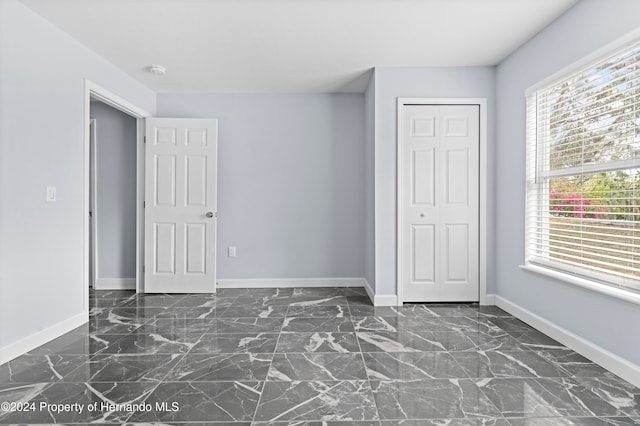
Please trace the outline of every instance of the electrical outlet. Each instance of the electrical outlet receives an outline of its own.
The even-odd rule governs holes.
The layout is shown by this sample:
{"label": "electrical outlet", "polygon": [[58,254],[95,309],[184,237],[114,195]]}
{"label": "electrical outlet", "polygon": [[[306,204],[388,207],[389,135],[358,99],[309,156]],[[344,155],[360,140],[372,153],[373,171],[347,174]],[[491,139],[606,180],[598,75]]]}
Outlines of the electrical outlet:
{"label": "electrical outlet", "polygon": [[231,257],[236,257],[236,247],[234,246],[229,246],[228,249],[228,256]]}

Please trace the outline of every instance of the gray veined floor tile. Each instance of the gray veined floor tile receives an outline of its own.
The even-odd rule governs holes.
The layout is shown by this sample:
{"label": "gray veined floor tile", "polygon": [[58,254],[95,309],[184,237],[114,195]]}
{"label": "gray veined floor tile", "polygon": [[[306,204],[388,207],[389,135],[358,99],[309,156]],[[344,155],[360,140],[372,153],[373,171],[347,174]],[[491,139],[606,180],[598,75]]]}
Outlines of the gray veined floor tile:
{"label": "gray veined floor tile", "polygon": [[218,308],[231,306],[237,298],[235,297],[220,297],[210,294],[189,294],[180,299],[171,307],[175,309],[192,308]]}
{"label": "gray veined floor tile", "polygon": [[286,317],[281,332],[353,332],[354,328],[353,324],[349,318],[317,318],[295,317]]}
{"label": "gray veined floor tile", "polygon": [[200,338],[200,334],[191,336],[166,334],[162,335],[158,334],[150,334],[135,333],[125,336],[118,336],[122,338],[113,343],[101,352],[101,354],[140,355],[169,354],[176,354],[185,353],[193,348]]}
{"label": "gray veined floor tile", "polygon": [[327,306],[342,306],[347,307],[348,305],[347,298],[342,295],[338,296],[309,296],[292,298],[284,305],[294,307],[304,307]]}
{"label": "gray veined floor tile", "polygon": [[496,318],[491,318],[490,321],[495,325],[499,327],[508,332],[526,332],[535,330],[534,328],[522,321],[516,318],[512,317],[500,317]]}
{"label": "gray veined floor tile", "polygon": [[[575,382],[579,385],[576,389],[572,389],[573,395],[579,395],[580,399],[587,400],[603,401],[613,406],[615,410],[612,415],[625,415],[631,417],[640,417],[640,389],[621,379],[612,375],[608,375],[597,378],[574,378]],[[607,415],[603,410],[595,413],[597,415]]]}
{"label": "gray veined floor tile", "polygon": [[482,332],[458,331],[454,332],[436,332],[432,333],[434,341],[441,345],[448,351],[485,351],[500,350],[507,351],[520,350],[521,348],[518,342],[507,334],[499,335],[486,334]]}
{"label": "gray veined floor tile", "polygon": [[229,334],[209,333],[202,336],[201,341],[193,348],[191,353],[196,354],[231,353],[274,353],[279,335],[274,333],[239,333]]}
{"label": "gray veined floor tile", "polygon": [[436,351],[447,351],[443,344],[433,339],[433,333],[413,332],[408,331],[395,333],[387,332],[357,332],[356,334],[363,352],[413,352]]}
{"label": "gray veined floor tile", "polygon": [[[347,288],[333,287],[317,287],[315,288],[294,288],[291,294],[292,298],[301,297],[326,297],[347,296]],[[361,295],[359,294],[350,294],[348,295]]]}
{"label": "gray veined floor tile", "polygon": [[85,335],[68,334],[62,336],[31,351],[30,354],[35,355],[45,355],[49,354],[60,355],[91,355],[96,354],[104,350],[110,345],[127,336],[119,335],[85,334]]}
{"label": "gray veined floor tile", "polygon": [[193,319],[208,320],[212,321],[221,316],[228,310],[229,306],[216,306],[214,307],[175,307],[171,309],[167,309],[155,315],[154,319],[171,319],[180,321],[181,320]]}
{"label": "gray veined floor tile", "polygon": [[162,308],[171,307],[186,296],[185,294],[136,294],[117,306],[122,307],[149,308],[157,307]]}
{"label": "gray veined floor tile", "polygon": [[[23,403],[31,400],[43,392],[48,387],[52,385],[49,383],[20,383],[16,384],[12,383],[0,383],[0,403]],[[11,414],[11,411],[7,411],[3,409],[0,409],[0,423],[7,423],[2,420]]]}
{"label": "gray veined floor tile", "polygon": [[[15,412],[0,418],[0,422],[5,423],[38,424],[45,423],[91,423],[95,422],[104,423],[123,423],[131,416],[132,412],[124,410],[112,411],[100,408],[90,411],[87,407],[92,404],[140,404],[148,397],[151,391],[157,384],[140,382],[132,383],[66,383],[58,382],[51,385],[28,401],[38,407],[34,411],[22,412]],[[57,404],[78,404],[79,409],[55,410]],[[0,399],[2,394],[0,390]]]}
{"label": "gray veined floor tile", "polygon": [[322,420],[326,421],[377,420],[378,416],[375,403],[371,393],[371,389],[367,381],[331,381],[327,382],[305,381],[297,381],[293,382],[266,382],[255,416],[255,421],[281,421]]}
{"label": "gray veined floor tile", "polygon": [[187,319],[161,318],[142,326],[134,332],[137,334],[149,334],[182,336],[200,336],[209,331],[215,321],[211,319]]}
{"label": "gray veined floor tile", "polygon": [[472,419],[474,418],[450,419],[432,419],[410,420],[381,421],[381,426],[512,426],[505,418],[490,418]]}
{"label": "gray veined floor tile", "polygon": [[640,424],[640,421],[625,417],[551,417],[547,418],[530,418],[508,419],[512,426],[624,426]]}
{"label": "gray veined floor tile", "polygon": [[380,422],[376,420],[370,421],[296,421],[290,422],[286,421],[282,422],[277,421],[275,422],[256,422],[252,423],[252,426],[380,426]]}
{"label": "gray veined floor tile", "polygon": [[256,298],[271,297],[283,297],[290,296],[293,292],[294,288],[219,288],[216,293],[216,296],[221,297],[238,297],[247,296]]}
{"label": "gray veined floor tile", "polygon": [[598,365],[579,354],[569,349],[561,349],[559,350],[551,350],[539,351],[538,354],[539,355],[546,360],[569,372],[571,377],[600,377],[609,375],[613,375],[602,367]]}
{"label": "gray veined floor tile", "polygon": [[399,353],[388,353],[365,353],[363,354],[368,376],[371,380],[408,380],[442,378],[466,378],[465,372],[460,367],[449,353],[441,352]]}
{"label": "gray veined floor tile", "polygon": [[355,317],[369,317],[373,316],[384,317],[399,317],[403,316],[399,312],[397,307],[376,307],[372,305],[353,305],[349,307],[350,314]]}
{"label": "gray veined floor tile", "polygon": [[491,306],[479,305],[475,308],[479,314],[479,315],[484,316],[489,318],[492,317],[501,317],[512,318],[513,316],[502,309],[496,306]]}
{"label": "gray veined floor tile", "polygon": [[352,321],[354,326],[355,331],[390,332],[398,332],[398,325],[399,319],[396,317],[385,317],[371,316],[369,317],[352,317]]}
{"label": "gray veined floor tile", "polygon": [[218,318],[213,324],[208,333],[222,333],[226,334],[231,333],[280,333],[284,319],[283,317],[277,318],[259,318],[244,317],[240,318]]}
{"label": "gray veined floor tile", "polygon": [[270,354],[261,354],[239,353],[237,354],[192,354],[186,355],[176,367],[172,369],[170,373],[165,380],[170,381],[265,381],[273,356]]}
{"label": "gray veined floor tile", "polygon": [[131,319],[97,319],[93,318],[89,320],[89,332],[92,334],[105,334],[118,335],[116,334],[125,335],[131,333],[143,325],[142,321],[139,323]]}
{"label": "gray veined floor tile", "polygon": [[217,294],[159,295],[138,295],[130,291],[118,292],[90,291],[90,322],[0,367],[0,401],[80,402],[95,401],[135,402],[145,399],[153,405],[151,412],[119,413],[9,413],[0,413],[0,423],[141,424],[240,426],[432,426],[640,425],[639,389],[498,308],[473,304],[407,304],[401,307],[373,307],[364,288],[220,289]]}
{"label": "gray veined floor tile", "polygon": [[74,370],[88,361],[90,355],[24,355],[0,366],[0,383],[25,383],[54,382],[60,380]]}
{"label": "gray veined floor tile", "polygon": [[445,304],[441,304],[435,305],[429,304],[425,306],[434,316],[443,317],[479,317],[478,310],[467,305]]}
{"label": "gray veined floor tile", "polygon": [[237,318],[242,317],[263,318],[285,317],[288,307],[287,305],[250,306],[246,306],[237,302],[233,302],[235,303],[225,310],[220,316],[223,317],[230,317]]}
{"label": "gray veined floor tile", "polygon": [[274,381],[303,381],[307,380],[316,381],[364,380],[366,380],[367,376],[361,354],[357,353],[293,353],[285,354],[277,353],[274,357],[269,372],[267,380]]}
{"label": "gray veined floor tile", "polygon": [[138,319],[150,320],[157,315],[167,310],[167,308],[159,307],[122,307],[118,306],[111,308],[95,308],[91,310],[90,315],[91,318],[102,319],[106,319],[110,317],[116,317],[133,320]]}
{"label": "gray veined floor tile", "polygon": [[367,290],[363,287],[345,287],[345,295],[348,296],[368,296]]}
{"label": "gray veined floor tile", "polygon": [[340,353],[359,352],[360,350],[355,333],[341,333],[318,332],[314,333],[281,333],[276,349],[277,353],[296,353],[319,352],[336,352]]}
{"label": "gray veined floor tile", "polygon": [[100,382],[159,382],[163,380],[168,373],[178,362],[182,358],[182,354],[166,354],[164,355],[97,355],[93,357],[88,361],[63,378],[64,382],[87,382],[91,383]]}
{"label": "gray veined floor tile", "polygon": [[483,317],[465,316],[456,316],[452,317],[441,317],[440,322],[442,329],[432,331],[460,331],[481,332],[487,334],[496,334],[501,335],[505,333],[502,329],[494,324],[488,319]]}
{"label": "gray veined floor tile", "polygon": [[397,309],[399,316],[404,317],[439,317],[439,315],[432,310],[433,305],[429,304],[406,304],[402,306],[393,309]]}
{"label": "gray veined floor tile", "polygon": [[570,375],[567,371],[540,357],[537,353],[528,351],[502,351],[497,350],[493,351],[453,352],[451,354],[467,374],[470,378],[512,378],[535,377],[566,377]]}
{"label": "gray veined floor tile", "polygon": [[285,316],[290,317],[300,317],[323,318],[350,318],[350,311],[348,307],[344,306],[289,306]]}
{"label": "gray veined floor tile", "polygon": [[500,413],[487,397],[480,390],[474,382],[468,379],[436,379],[432,380],[396,381],[370,381],[381,420],[424,419],[471,418],[494,418],[501,417]]}
{"label": "gray veined floor tile", "polygon": [[350,307],[353,306],[373,306],[373,305],[370,298],[366,295],[348,295],[347,297],[347,301]]}
{"label": "gray veined floor tile", "polygon": [[592,426],[617,426],[640,425],[640,418],[620,417],[566,417],[564,418],[553,418],[541,419],[537,418],[531,419],[509,419],[512,425],[519,426],[537,426],[556,425],[563,426],[567,425]]}
{"label": "gray veined floor tile", "polygon": [[550,337],[536,330],[529,330],[525,332],[517,331],[508,331],[509,335],[516,339],[524,350],[548,350],[559,349],[568,350],[568,348]]}
{"label": "gray veined floor tile", "polygon": [[131,422],[169,423],[174,422],[214,422],[251,421],[261,394],[263,383],[259,382],[170,382],[159,384],[145,402],[153,406],[167,402],[176,404],[175,409],[171,406],[164,410],[154,410],[136,413],[130,418]]}
{"label": "gray veined floor tile", "polygon": [[600,416],[609,417],[624,414],[606,401],[593,393],[585,386],[570,378],[537,378],[535,379],[489,379],[479,380],[478,384],[483,391],[500,410],[505,417],[569,417]]}

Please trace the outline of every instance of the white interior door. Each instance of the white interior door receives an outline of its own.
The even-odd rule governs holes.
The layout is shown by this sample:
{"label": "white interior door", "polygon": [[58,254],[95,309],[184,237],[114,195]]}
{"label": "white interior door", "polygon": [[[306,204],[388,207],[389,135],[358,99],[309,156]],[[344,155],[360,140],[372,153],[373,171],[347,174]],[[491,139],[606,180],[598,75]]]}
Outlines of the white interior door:
{"label": "white interior door", "polygon": [[479,301],[479,105],[405,105],[403,111],[402,136],[400,152],[403,156],[402,189],[402,241],[401,277],[405,302],[456,301]]}
{"label": "white interior door", "polygon": [[217,121],[207,119],[151,118],[146,120],[145,169],[145,292],[156,293],[206,293],[215,292],[215,277],[217,202]]}

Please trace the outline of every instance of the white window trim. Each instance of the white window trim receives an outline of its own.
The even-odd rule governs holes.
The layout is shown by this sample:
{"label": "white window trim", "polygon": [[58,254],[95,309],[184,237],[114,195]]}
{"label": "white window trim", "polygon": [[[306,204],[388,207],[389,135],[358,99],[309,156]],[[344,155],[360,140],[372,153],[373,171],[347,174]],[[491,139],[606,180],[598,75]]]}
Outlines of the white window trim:
{"label": "white window trim", "polygon": [[572,284],[591,291],[621,300],[634,304],[640,305],[640,294],[624,289],[609,285],[602,284],[594,280],[581,277],[549,268],[530,264],[520,265],[520,269],[531,272],[555,279],[567,283]]}
{"label": "white window trim", "polygon": [[[631,289],[617,287],[615,282],[607,283],[600,282],[595,279],[584,276],[575,275],[568,271],[563,271],[529,262],[525,259],[524,264],[519,266],[523,270],[555,279],[562,282],[567,283],[601,294],[634,304],[640,305],[640,292],[636,292]],[[635,44],[640,37],[640,28],[637,28],[614,41],[565,67],[559,71],[531,86],[525,90],[525,100],[531,95],[542,89],[567,78],[576,72],[590,65],[614,51]],[[525,185],[526,194],[530,193]],[[527,238],[525,234],[525,246],[527,243]]]}

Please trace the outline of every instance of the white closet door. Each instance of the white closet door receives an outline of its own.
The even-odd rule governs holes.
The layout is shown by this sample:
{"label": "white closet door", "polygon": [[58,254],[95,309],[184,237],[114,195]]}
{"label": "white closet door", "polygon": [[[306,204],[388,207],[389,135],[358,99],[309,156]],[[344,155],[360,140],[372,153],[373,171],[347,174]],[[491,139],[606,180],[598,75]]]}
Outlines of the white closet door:
{"label": "white closet door", "polygon": [[456,301],[479,301],[479,105],[409,105],[404,107],[401,151],[404,166],[402,172],[402,204],[403,226],[402,232],[403,252],[400,267],[405,302]]}

